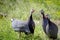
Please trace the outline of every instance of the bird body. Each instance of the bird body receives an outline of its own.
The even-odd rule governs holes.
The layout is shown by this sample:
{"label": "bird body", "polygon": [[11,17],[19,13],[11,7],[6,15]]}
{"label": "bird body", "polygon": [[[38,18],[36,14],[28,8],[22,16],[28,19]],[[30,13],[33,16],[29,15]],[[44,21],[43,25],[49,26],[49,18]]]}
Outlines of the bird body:
{"label": "bird body", "polygon": [[46,28],[48,28],[47,25],[48,27],[47,23],[48,25],[48,20],[45,18],[43,18],[43,23],[42,24],[44,32],[46,33]]}
{"label": "bird body", "polygon": [[31,15],[28,23],[29,29],[32,34],[34,33],[35,25],[35,24],[32,18],[32,15]]}
{"label": "bird body", "polygon": [[49,22],[48,27],[49,25],[48,29],[48,33],[47,33],[49,37],[53,39],[57,39],[58,29],[57,25],[49,20]]}

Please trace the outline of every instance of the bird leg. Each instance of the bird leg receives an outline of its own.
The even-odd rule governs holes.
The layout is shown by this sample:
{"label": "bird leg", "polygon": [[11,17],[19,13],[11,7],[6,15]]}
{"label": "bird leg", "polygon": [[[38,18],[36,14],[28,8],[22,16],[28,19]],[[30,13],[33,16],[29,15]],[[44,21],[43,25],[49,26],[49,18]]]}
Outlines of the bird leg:
{"label": "bird leg", "polygon": [[51,40],[58,40],[56,39],[48,39]]}
{"label": "bird leg", "polygon": [[19,32],[19,40],[21,40],[21,32]]}
{"label": "bird leg", "polygon": [[49,40],[54,40],[50,38],[49,38]]}
{"label": "bird leg", "polygon": [[31,40],[33,39],[33,35],[31,33]]}

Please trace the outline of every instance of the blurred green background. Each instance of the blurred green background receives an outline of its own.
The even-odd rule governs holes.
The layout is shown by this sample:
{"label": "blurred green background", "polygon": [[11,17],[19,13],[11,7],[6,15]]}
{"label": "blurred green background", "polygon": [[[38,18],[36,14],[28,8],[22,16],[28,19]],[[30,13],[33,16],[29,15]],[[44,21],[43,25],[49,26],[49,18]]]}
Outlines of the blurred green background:
{"label": "blurred green background", "polygon": [[[21,37],[21,40],[32,40],[30,39],[35,40],[49,40],[49,39],[45,34],[43,31],[42,26],[41,22],[42,24],[41,20],[42,22],[42,18],[39,11],[42,9],[45,11],[45,14],[49,14],[50,15],[50,19],[57,24],[58,28],[60,29],[59,25],[60,27],[60,0],[0,0],[0,40],[17,40],[19,39],[18,35],[20,34],[16,32],[12,29],[11,22],[11,20],[9,19],[14,18],[21,20],[25,20],[23,21],[28,20],[30,13],[30,9],[33,9],[31,8],[35,9],[35,12],[33,14],[33,18],[35,22],[36,26],[34,36],[33,38],[31,35],[26,36],[24,33],[22,33],[20,39]],[[60,40],[60,35],[58,32],[58,39],[56,40]],[[59,30],[59,32],[60,32],[60,31]]]}

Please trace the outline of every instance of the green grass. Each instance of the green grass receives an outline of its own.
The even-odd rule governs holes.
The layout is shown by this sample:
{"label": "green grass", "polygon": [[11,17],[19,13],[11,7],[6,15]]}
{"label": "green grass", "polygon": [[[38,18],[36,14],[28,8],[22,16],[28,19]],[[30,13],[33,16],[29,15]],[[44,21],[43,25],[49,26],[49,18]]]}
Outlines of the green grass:
{"label": "green grass", "polygon": [[[5,19],[5,17],[1,18],[0,19],[0,40],[18,40],[19,38],[19,33],[14,31],[12,28],[11,24],[11,20],[9,19],[14,18],[22,20],[27,20],[30,14],[29,13],[31,8],[34,8],[35,10],[35,12],[33,14],[33,18],[35,22],[36,26],[35,28],[35,32],[34,35],[28,35],[28,36],[23,33],[21,33],[20,39],[23,40],[32,40],[30,39],[35,40],[49,40],[49,39],[45,34],[43,30],[42,26],[41,22],[42,24],[41,19],[42,21],[41,16],[39,12],[42,8],[45,12],[45,14],[49,14],[51,16],[51,20],[56,20],[54,21],[59,20],[60,20],[60,7],[59,3],[60,5],[60,0],[59,1],[55,0],[49,0],[51,1],[47,0],[46,1],[44,0],[37,0],[39,1],[35,0],[0,0],[0,13],[4,14],[4,13],[8,15]],[[58,39],[60,40],[60,34],[58,34]],[[59,25],[58,24],[58,26],[59,26]]]}

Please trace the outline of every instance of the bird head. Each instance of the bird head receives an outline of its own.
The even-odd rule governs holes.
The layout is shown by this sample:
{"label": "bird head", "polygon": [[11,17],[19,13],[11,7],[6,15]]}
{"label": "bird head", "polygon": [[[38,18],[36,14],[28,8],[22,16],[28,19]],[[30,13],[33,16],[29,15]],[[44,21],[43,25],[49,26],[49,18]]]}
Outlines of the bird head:
{"label": "bird head", "polygon": [[43,16],[44,14],[44,10],[43,9],[40,11]]}
{"label": "bird head", "polygon": [[45,18],[46,18],[50,19],[50,15],[48,14],[46,14]]}
{"label": "bird head", "polygon": [[31,9],[30,11],[31,15],[35,10],[33,9]]}

